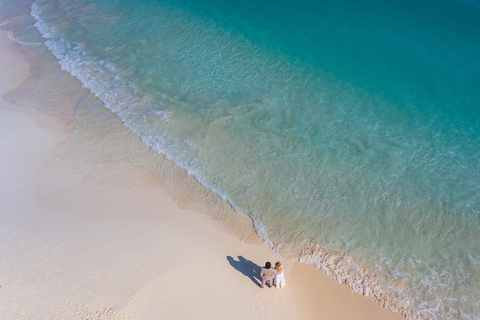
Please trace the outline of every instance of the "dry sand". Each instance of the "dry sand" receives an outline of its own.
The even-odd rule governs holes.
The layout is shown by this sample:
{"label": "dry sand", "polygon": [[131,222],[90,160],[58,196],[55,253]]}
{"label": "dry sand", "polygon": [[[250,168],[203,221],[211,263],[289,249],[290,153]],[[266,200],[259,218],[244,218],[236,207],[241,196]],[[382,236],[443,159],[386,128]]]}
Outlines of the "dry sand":
{"label": "dry sand", "polygon": [[[274,262],[280,259],[264,244],[247,244],[227,232],[209,217],[190,210],[181,210],[164,188],[128,187],[92,183],[71,172],[64,162],[54,155],[54,150],[66,136],[61,120],[2,101],[0,108],[0,319],[276,319],[403,319],[400,315],[383,308],[366,297],[351,292],[343,285],[324,275],[312,266],[293,262],[284,262],[287,284],[285,288],[259,289],[259,269],[267,260]],[[12,89],[28,76],[28,67],[13,42],[0,32],[0,95]]]}

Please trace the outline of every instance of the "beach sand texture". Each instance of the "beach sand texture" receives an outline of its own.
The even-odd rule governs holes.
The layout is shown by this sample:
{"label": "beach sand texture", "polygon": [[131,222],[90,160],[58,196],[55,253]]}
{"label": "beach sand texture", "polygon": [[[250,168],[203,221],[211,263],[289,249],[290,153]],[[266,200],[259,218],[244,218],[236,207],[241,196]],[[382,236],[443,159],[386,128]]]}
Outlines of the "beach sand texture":
{"label": "beach sand texture", "polygon": [[[0,227],[0,319],[294,319],[402,319],[401,315],[391,312],[358,293],[351,293],[346,286],[324,275],[312,266],[293,262],[284,262],[287,285],[284,289],[258,288],[260,267],[266,261],[280,260],[266,245],[254,239],[242,241],[210,217],[191,210],[181,210],[161,181],[151,181],[146,185],[102,183],[73,172],[58,155],[60,146],[71,133],[70,124],[63,119],[46,115],[32,109],[13,105],[1,99],[0,118]],[[13,89],[28,77],[29,68],[20,51],[4,33],[0,33],[0,91],[2,95]],[[145,178],[132,168],[125,167],[125,177],[145,182]]]}

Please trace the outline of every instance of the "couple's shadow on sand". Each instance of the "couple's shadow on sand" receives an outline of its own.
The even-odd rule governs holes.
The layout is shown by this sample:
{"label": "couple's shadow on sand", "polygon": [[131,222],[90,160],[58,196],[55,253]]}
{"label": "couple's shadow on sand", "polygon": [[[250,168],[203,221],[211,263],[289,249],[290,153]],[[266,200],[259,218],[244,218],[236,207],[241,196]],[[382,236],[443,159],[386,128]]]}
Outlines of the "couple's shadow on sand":
{"label": "couple's shadow on sand", "polygon": [[261,281],[261,275],[260,277],[261,267],[251,261],[246,259],[242,256],[238,256],[238,261],[237,261],[232,257],[227,255],[227,259],[232,267],[246,276],[256,285],[260,285]]}

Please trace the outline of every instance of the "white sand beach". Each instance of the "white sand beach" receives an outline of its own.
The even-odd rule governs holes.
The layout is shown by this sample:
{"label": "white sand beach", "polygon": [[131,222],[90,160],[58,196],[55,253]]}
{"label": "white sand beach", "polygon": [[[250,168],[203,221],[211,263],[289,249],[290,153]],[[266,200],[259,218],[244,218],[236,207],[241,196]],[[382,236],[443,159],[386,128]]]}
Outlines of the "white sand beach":
{"label": "white sand beach", "polygon": [[[94,183],[72,172],[63,160],[54,155],[54,150],[69,135],[60,119],[0,100],[0,319],[274,319],[403,319],[401,315],[379,306],[369,298],[349,291],[347,287],[324,275],[311,265],[282,261],[286,271],[286,288],[259,288],[259,268],[267,261],[274,262],[281,259],[270,251],[266,244],[251,244],[243,242],[209,217],[192,210],[181,210],[164,187],[130,187]],[[18,86],[27,77],[29,68],[20,52],[4,33],[0,33],[0,95]]]}

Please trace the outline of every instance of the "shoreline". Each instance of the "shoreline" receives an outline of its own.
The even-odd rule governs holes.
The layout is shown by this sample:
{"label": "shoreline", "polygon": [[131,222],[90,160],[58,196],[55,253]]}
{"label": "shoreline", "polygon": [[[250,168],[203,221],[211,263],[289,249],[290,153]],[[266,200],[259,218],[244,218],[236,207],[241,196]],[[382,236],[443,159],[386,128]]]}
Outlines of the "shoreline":
{"label": "shoreline", "polygon": [[[8,226],[3,235],[8,239],[2,262],[2,270],[7,270],[0,284],[4,296],[14,304],[0,306],[10,315],[31,316],[38,315],[83,318],[88,315],[100,314],[106,318],[155,318],[159,317],[188,318],[193,316],[243,318],[295,318],[315,319],[320,316],[327,319],[402,319],[401,315],[383,308],[368,298],[348,291],[347,287],[324,275],[312,266],[294,262],[285,262],[287,287],[283,289],[260,290],[254,283],[259,280],[251,275],[267,260],[279,260],[265,244],[249,244],[241,241],[208,216],[192,210],[179,209],[170,192],[156,182],[150,187],[112,185],[95,181],[87,181],[80,175],[73,173],[58,156],[58,146],[67,136],[58,119],[24,108],[10,105],[2,101],[3,121],[22,124],[17,128],[4,128],[1,136],[9,134],[8,142],[2,139],[2,147],[10,157],[1,167],[9,176],[8,182],[17,182],[19,195],[8,189],[2,196],[8,203],[8,211],[1,218]],[[18,85],[9,75],[17,75],[18,80],[26,75],[17,64],[24,60],[2,31],[1,48],[17,58],[5,65],[6,55],[2,55],[2,78],[1,95]],[[192,307],[190,313],[182,307],[186,300]],[[12,261],[24,268],[12,270]],[[29,152],[34,152],[36,156],[24,156]],[[242,256],[248,262],[240,263]],[[15,250],[22,243],[21,251]],[[32,225],[32,217],[37,224]]]}

